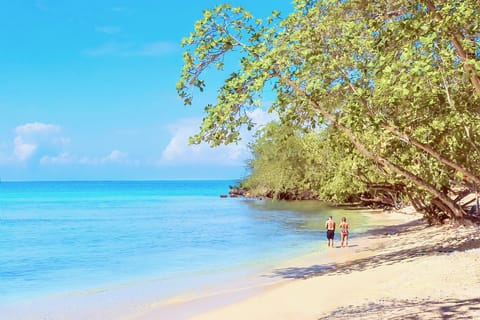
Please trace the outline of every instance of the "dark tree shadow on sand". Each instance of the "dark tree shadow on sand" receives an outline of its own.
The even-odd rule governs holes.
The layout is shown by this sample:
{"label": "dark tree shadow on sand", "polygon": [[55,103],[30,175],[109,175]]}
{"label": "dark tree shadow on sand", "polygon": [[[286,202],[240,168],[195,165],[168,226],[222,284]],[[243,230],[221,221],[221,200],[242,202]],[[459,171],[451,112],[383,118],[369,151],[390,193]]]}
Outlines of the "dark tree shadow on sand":
{"label": "dark tree shadow on sand", "polygon": [[[426,227],[418,221],[415,221],[394,227],[381,228],[368,233],[370,236],[395,237],[390,240],[397,242],[391,251],[341,264],[325,264],[313,265],[305,267],[297,267],[277,269],[267,277],[281,277],[287,279],[304,279],[324,275],[347,274],[356,271],[362,271],[381,266],[388,265],[392,265],[404,261],[410,261],[420,257],[426,256],[441,255],[449,254],[455,251],[463,251],[480,247],[480,236],[477,231],[470,234],[465,234],[452,232],[440,242],[434,239],[442,229],[431,227]],[[410,237],[409,234],[415,233],[415,237]]]}
{"label": "dark tree shadow on sand", "polygon": [[[450,255],[455,252],[460,252],[472,249],[480,248],[480,233],[478,228],[460,228],[450,229],[438,226],[428,227],[421,221],[417,220],[399,226],[380,228],[363,235],[369,238],[383,237],[386,241],[375,242],[360,250],[365,251],[372,250],[375,254],[371,256],[343,263],[317,264],[304,267],[296,267],[276,269],[267,277],[280,277],[286,279],[305,279],[313,277],[347,274],[357,271],[362,271],[406,261],[411,261],[427,256]],[[323,315],[319,312],[319,320],[332,319],[361,319],[365,320],[382,319],[407,320],[434,319],[479,319],[480,309],[480,298],[461,299],[453,298],[439,299],[418,297],[413,299],[383,299],[358,306],[345,306]]]}
{"label": "dark tree shadow on sand", "polygon": [[440,301],[420,299],[408,300],[387,299],[358,306],[343,307],[335,310],[327,315],[320,317],[319,320],[336,319],[380,319],[401,320],[406,319],[410,320],[451,319],[478,319],[478,315],[480,311],[480,298],[475,299],[444,299]]}

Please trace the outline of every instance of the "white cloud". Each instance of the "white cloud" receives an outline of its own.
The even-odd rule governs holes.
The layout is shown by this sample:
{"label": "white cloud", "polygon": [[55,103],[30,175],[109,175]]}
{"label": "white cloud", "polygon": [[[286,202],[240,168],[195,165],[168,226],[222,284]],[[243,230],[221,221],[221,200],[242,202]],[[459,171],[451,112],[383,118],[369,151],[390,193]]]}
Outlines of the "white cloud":
{"label": "white cloud", "polygon": [[102,157],[75,156],[67,152],[61,152],[60,154],[53,156],[43,156],[40,160],[41,165],[69,165],[74,164],[95,166],[107,164],[112,163],[127,163],[127,154],[122,152],[118,150],[114,150],[107,155]]}
{"label": "white cloud", "polygon": [[[189,137],[195,134],[198,130],[201,120],[197,119],[183,119],[170,128],[172,135],[171,140],[163,151],[160,164],[207,164],[230,165],[241,165],[245,164],[245,160],[251,155],[247,145],[252,138],[253,132],[241,131],[242,140],[237,144],[233,144],[212,148],[207,144],[203,143],[199,145],[189,145],[188,141]],[[277,118],[260,109],[256,109],[248,113],[258,128]]]}
{"label": "white cloud", "polygon": [[70,153],[66,150],[66,146],[70,143],[70,139],[64,136],[61,127],[57,125],[37,122],[33,122],[17,126],[14,131],[16,134],[13,141],[13,150],[10,157],[0,156],[0,161],[3,163],[11,162],[16,163],[36,162],[42,165],[70,165],[74,164],[95,166],[116,163],[129,163],[127,154],[115,149],[104,156],[81,156]]}
{"label": "white cloud", "polygon": [[248,155],[248,150],[245,143],[234,144],[212,148],[208,145],[204,143],[197,145],[189,145],[188,141],[189,137],[195,134],[199,126],[200,120],[196,119],[183,119],[171,127],[172,137],[168,145],[163,151],[160,164],[207,164],[230,165],[238,165],[243,164]]}
{"label": "white cloud", "polygon": [[35,123],[29,123],[22,125],[16,127],[15,132],[19,135],[37,134],[42,133],[49,133],[58,132],[62,129],[59,126],[50,124],[46,124],[38,122],[33,122]]}
{"label": "white cloud", "polygon": [[32,158],[38,153],[46,152],[45,153],[58,151],[60,149],[66,144],[68,144],[69,140],[61,135],[61,127],[56,125],[37,122],[33,122],[18,126],[15,129],[16,135],[13,142],[13,154],[12,156],[15,161],[24,162]]}
{"label": "white cloud", "polygon": [[111,55],[127,57],[138,56],[164,56],[179,51],[179,47],[176,43],[163,41],[153,42],[141,44],[124,43],[122,42],[110,41],[96,47],[94,48],[85,49],[83,53],[90,56],[100,56]]}
{"label": "white cloud", "polygon": [[259,108],[258,108],[251,111],[247,112],[247,114],[252,120],[254,122],[256,126],[260,127],[265,125],[270,122],[276,120],[278,120],[278,116],[276,114],[270,113],[269,113]]}
{"label": "white cloud", "polygon": [[14,147],[13,154],[16,159],[22,162],[25,161],[33,155],[37,149],[37,145],[32,143],[28,143],[24,142],[22,137],[21,136],[17,136],[14,140]]}
{"label": "white cloud", "polygon": [[105,157],[101,158],[101,163],[117,162],[121,162],[122,160],[126,158],[126,154],[121,152],[117,150],[113,150],[110,154]]}
{"label": "white cloud", "polygon": [[56,156],[49,156],[45,155],[40,159],[40,163],[44,165],[52,165],[62,164],[60,165],[69,164],[75,162],[75,157],[70,154],[66,152],[63,152]]}

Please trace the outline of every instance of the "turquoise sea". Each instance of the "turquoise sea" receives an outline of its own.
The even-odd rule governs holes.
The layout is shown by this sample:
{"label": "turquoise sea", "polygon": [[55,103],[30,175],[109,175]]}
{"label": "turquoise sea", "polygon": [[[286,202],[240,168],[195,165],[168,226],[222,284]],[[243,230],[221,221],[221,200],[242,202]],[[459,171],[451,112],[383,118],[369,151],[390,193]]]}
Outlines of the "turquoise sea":
{"label": "turquoise sea", "polygon": [[[196,276],[194,274],[217,273],[274,260],[297,256],[324,247],[325,232],[323,226],[326,216],[332,213],[338,217],[342,212],[329,209],[318,202],[284,202],[236,198],[220,198],[219,194],[226,194],[235,181],[101,181],[83,182],[0,182],[0,304],[59,294],[151,280],[167,282],[171,279]],[[365,225],[365,218],[357,215],[350,218],[352,225]],[[165,286],[165,296],[174,288]]]}

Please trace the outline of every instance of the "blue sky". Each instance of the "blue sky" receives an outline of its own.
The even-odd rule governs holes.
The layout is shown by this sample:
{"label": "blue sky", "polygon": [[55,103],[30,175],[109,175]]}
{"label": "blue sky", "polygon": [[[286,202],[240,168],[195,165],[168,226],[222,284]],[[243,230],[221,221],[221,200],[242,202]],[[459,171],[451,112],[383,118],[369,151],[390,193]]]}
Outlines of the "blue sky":
{"label": "blue sky", "polygon": [[[205,103],[214,101],[214,89],[204,96],[197,96],[192,107],[185,107],[177,96],[175,86],[182,66],[180,40],[192,30],[194,22],[202,16],[202,10],[224,2],[211,0],[193,1],[78,1],[21,0],[17,1],[4,1],[0,13],[0,179],[5,180],[186,179],[222,179],[241,178],[246,174],[244,160],[249,156],[245,143],[212,149],[205,145],[187,146],[187,138],[198,128]],[[265,1],[237,0],[229,3],[244,6],[259,17],[267,17],[275,8],[286,14],[292,9],[290,0]],[[253,116],[260,124],[269,117],[259,110]]]}

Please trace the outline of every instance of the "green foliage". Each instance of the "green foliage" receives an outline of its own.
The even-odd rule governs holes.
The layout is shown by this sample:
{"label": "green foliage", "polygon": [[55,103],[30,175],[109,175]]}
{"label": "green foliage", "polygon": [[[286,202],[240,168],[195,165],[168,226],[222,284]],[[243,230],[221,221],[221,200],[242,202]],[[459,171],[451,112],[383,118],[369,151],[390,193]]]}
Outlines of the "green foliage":
{"label": "green foliage", "polygon": [[279,115],[280,124],[272,124],[259,134],[253,146],[252,174],[245,183],[250,186],[281,192],[292,190],[311,190],[324,200],[342,201],[364,190],[367,182],[384,181],[394,184],[401,183],[409,197],[425,204],[435,198],[443,204],[435,207],[451,216],[461,217],[460,208],[446,195],[451,181],[467,176],[473,181],[479,182],[480,82],[480,50],[478,4],[475,0],[448,0],[437,4],[430,1],[296,0],[294,13],[282,19],[277,11],[264,22],[242,8],[223,5],[204,13],[204,18],[197,22],[194,31],[183,43],[186,48],[182,73],[177,88],[186,105],[192,103],[193,87],[202,91],[206,84],[202,77],[210,66],[222,70],[224,55],[235,51],[241,66],[227,78],[219,89],[217,103],[205,108],[206,114],[199,133],[191,139],[194,144],[204,140],[214,145],[238,141],[240,126],[253,127],[247,111],[259,106],[263,90],[271,88],[276,97],[269,110]]}
{"label": "green foliage", "polygon": [[[252,14],[241,7],[232,7],[228,4],[218,6],[212,11],[204,10],[204,17],[195,24],[195,29],[188,38],[183,39],[182,45],[189,48],[184,55],[184,65],[177,87],[180,96],[186,105],[191,105],[194,87],[202,92],[207,84],[200,78],[210,66],[222,70],[224,56],[230,52],[235,52],[240,56],[241,67],[238,71],[231,73],[222,86],[218,91],[218,100],[216,104],[206,106],[205,110],[208,116],[204,120],[199,134],[190,139],[192,143],[208,142],[213,146],[223,143],[231,143],[239,140],[238,127],[245,126],[250,129],[254,125],[245,112],[250,108],[258,107],[262,90],[270,76],[262,60],[269,50],[270,46],[268,39],[272,37],[275,30],[268,27],[277,20],[271,18],[265,26],[262,20],[255,19]],[[277,12],[274,17],[280,17]]]}
{"label": "green foliage", "polygon": [[335,128],[330,128],[326,130],[303,132],[272,122],[257,133],[256,140],[250,145],[254,156],[250,162],[251,174],[241,185],[252,190],[253,194],[264,195],[270,191],[274,194],[287,193],[301,193],[305,191],[311,191],[315,197],[324,201],[339,203],[349,201],[358,200],[358,195],[365,192],[366,182],[371,182],[377,179],[383,180],[374,167],[356,152],[351,143]]}

